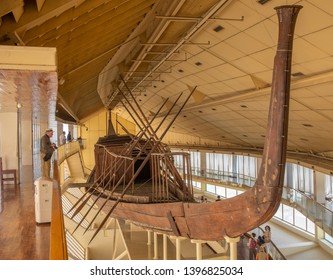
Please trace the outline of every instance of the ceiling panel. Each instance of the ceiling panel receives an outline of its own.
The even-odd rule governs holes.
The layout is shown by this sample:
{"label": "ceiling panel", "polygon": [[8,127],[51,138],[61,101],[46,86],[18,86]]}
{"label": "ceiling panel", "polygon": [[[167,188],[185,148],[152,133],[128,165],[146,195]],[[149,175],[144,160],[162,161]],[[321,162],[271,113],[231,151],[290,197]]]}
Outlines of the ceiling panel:
{"label": "ceiling panel", "polygon": [[[254,38],[243,32],[244,33],[239,33],[236,35],[226,40],[228,44],[229,44],[238,50],[247,55],[263,50],[267,48],[267,46]],[[246,44],[242,43],[239,42],[246,42]]]}

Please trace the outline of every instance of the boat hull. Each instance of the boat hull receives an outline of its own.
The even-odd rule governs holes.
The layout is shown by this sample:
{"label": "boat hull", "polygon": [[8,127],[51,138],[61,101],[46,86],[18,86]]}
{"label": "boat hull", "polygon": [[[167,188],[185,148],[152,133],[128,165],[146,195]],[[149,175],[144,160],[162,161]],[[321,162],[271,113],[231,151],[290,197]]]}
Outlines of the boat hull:
{"label": "boat hull", "polygon": [[[254,189],[236,197],[225,200],[206,203],[181,202],[149,204],[142,204],[119,202],[112,212],[111,217],[129,221],[147,230],[150,230],[165,234],[201,240],[222,240],[226,236],[235,237],[247,231],[249,227],[254,228],[258,226],[257,221],[262,217],[262,213],[269,209],[271,202],[259,203],[254,193]],[[103,208],[106,213],[115,205],[116,201],[101,199],[99,203],[106,203]],[[250,199],[249,192],[253,193]]]}

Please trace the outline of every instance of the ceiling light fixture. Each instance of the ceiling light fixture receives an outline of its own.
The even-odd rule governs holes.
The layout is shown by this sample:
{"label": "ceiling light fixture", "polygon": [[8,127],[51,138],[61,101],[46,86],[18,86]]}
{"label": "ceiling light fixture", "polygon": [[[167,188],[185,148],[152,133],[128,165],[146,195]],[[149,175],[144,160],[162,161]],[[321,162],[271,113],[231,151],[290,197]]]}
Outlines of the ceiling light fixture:
{"label": "ceiling light fixture", "polygon": [[263,5],[270,1],[271,0],[257,0],[258,3],[262,5]]}
{"label": "ceiling light fixture", "polygon": [[296,77],[304,76],[305,75],[301,72],[294,72],[296,73],[292,73],[291,76]]}
{"label": "ceiling light fixture", "polygon": [[223,30],[225,28],[223,26],[219,25],[217,26],[213,29],[215,32],[219,32]]}

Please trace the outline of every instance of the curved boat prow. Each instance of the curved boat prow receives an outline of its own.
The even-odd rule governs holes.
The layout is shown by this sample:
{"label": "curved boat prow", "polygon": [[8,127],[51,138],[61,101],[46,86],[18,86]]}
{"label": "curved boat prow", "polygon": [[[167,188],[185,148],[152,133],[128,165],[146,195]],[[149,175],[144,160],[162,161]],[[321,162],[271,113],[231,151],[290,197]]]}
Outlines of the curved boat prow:
{"label": "curved boat prow", "polygon": [[210,220],[209,224],[197,222],[196,227],[189,228],[190,233],[192,238],[201,238],[204,236],[209,239],[217,240],[222,236],[236,237],[257,227],[271,219],[278,209],[281,201],[286,158],[288,127],[288,123],[290,88],[290,82],[292,51],[294,30],[297,16],[302,6],[296,5],[286,5],[275,8],[277,12],[279,23],[279,29],[278,44],[274,64],[272,84],[267,130],[261,166],[258,175],[257,180],[253,188],[238,196],[205,206],[205,209],[200,208],[201,214],[196,211],[191,205],[186,205],[184,211],[188,221],[190,217],[195,217],[201,221],[208,219]]}
{"label": "curved boat prow", "polygon": [[302,6],[298,5],[286,6],[275,7],[277,12],[279,23],[279,32],[277,49],[274,61],[273,77],[272,82],[272,90],[270,104],[266,137],[261,165],[255,186],[258,193],[257,199],[259,204],[269,202],[269,207],[265,210],[265,214],[258,222],[259,225],[271,219],[278,209],[280,204],[284,179],[287,145],[289,114],[290,86],[293,39],[296,20],[298,14]]}

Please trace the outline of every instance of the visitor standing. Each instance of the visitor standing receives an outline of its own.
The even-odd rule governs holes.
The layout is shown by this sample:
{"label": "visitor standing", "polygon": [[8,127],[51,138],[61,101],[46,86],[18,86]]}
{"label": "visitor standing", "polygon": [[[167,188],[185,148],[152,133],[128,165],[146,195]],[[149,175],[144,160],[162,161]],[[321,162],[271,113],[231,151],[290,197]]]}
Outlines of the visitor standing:
{"label": "visitor standing", "polygon": [[256,259],[257,249],[257,245],[256,234],[254,233],[252,233],[250,237],[247,246],[248,244],[249,252],[249,260],[254,260]]}
{"label": "visitor standing", "polygon": [[67,142],[71,142],[72,140],[72,136],[70,130],[67,135]]}
{"label": "visitor standing", "polygon": [[265,252],[265,248],[262,246],[260,246],[259,251],[256,255],[256,260],[269,260],[268,254]]}
{"label": "visitor standing", "polygon": [[66,133],[64,130],[61,135],[59,137],[59,145],[67,144],[66,143]]}
{"label": "visitor standing", "polygon": [[53,135],[53,130],[50,128],[45,131],[45,134],[41,137],[40,142],[40,149],[41,165],[42,177],[49,178],[50,178],[51,160],[53,153],[57,146],[53,143],[51,143],[51,138]]}
{"label": "visitor standing", "polygon": [[266,225],[265,228],[264,234],[263,234],[265,245],[266,251],[268,255],[271,255],[271,229],[269,225]]}

